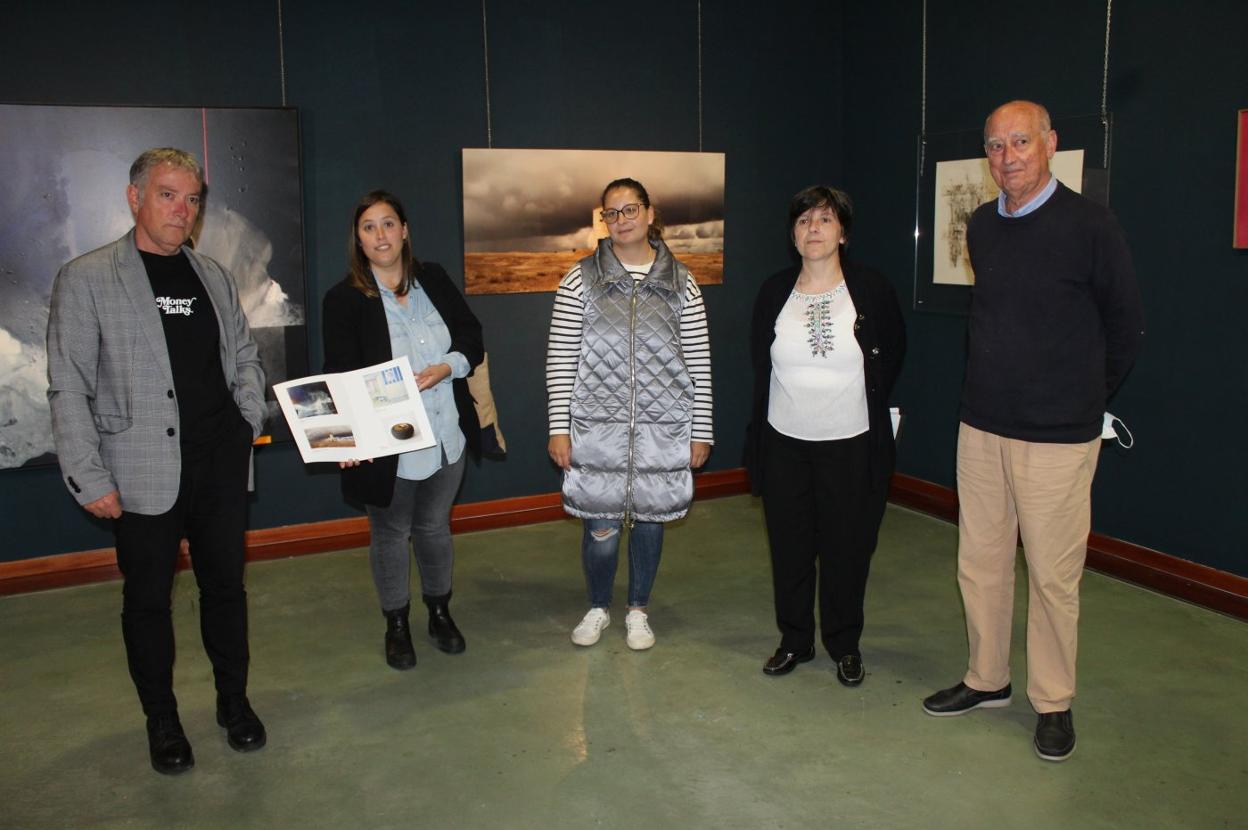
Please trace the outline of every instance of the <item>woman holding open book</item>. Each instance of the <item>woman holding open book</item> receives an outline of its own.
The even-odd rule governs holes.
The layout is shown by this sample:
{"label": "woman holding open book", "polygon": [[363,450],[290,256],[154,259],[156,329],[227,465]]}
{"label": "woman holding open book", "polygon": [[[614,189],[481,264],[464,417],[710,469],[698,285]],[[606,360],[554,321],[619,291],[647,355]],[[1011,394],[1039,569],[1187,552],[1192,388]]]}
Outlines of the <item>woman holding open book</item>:
{"label": "woman holding open book", "polygon": [[437,443],[431,447],[391,456],[341,462],[342,488],[347,500],[365,506],[371,533],[369,560],[386,624],[385,657],[394,669],[410,669],[417,661],[410,633],[409,540],[419,569],[423,599],[429,611],[429,633],[440,650],[453,654],[465,651],[465,640],[449,613],[452,583],[453,550],[449,524],[451,507],[463,478],[466,452],[479,453],[480,427],[465,379],[484,357],[481,325],[442,267],[414,258],[404,208],[395,195],[373,190],[356,204],[349,233],[349,273],[326,293],[323,304],[323,340],[326,372],[351,371],[407,355]]}

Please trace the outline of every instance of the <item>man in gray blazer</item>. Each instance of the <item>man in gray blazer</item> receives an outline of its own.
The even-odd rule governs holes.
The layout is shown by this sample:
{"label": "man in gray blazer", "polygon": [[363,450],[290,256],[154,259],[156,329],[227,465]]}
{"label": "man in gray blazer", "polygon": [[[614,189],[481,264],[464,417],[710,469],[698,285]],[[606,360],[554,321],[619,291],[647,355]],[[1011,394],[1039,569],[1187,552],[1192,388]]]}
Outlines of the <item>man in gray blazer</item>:
{"label": "man in gray blazer", "polygon": [[131,166],[127,198],[136,226],[121,239],[73,260],[61,269],[53,286],[48,331],[49,398],[56,448],[66,487],[82,507],[98,519],[112,520],[119,568],[124,576],[122,628],[129,667],[147,722],[151,763],[158,772],[175,775],[194,766],[193,753],[179,721],[172,685],[174,642],[170,594],[181,541],[186,537],[200,594],[201,634],[214,671],[218,723],[225,728],[229,745],[240,752],[258,749],[266,743],[266,731],[245,697],[249,661],[243,567],[251,445],[265,418],[264,377],[258,352],[238,300],[236,284],[220,265],[186,246],[199,215],[204,188],[202,168],[192,155],[170,147],[146,150]]}

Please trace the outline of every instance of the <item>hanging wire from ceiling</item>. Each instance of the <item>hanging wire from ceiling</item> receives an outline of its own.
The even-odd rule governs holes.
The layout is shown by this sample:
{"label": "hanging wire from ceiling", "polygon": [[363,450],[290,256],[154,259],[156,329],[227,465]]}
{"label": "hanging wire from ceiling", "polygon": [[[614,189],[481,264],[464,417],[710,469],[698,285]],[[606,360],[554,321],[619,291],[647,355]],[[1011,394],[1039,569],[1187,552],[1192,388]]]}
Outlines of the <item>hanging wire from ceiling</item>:
{"label": "hanging wire from ceiling", "polygon": [[1104,49],[1100,115],[1103,132],[1103,169],[1108,170],[1109,166],[1110,138],[1110,124],[1107,106],[1110,50],[1110,41],[1112,10],[1112,0],[1107,0],[1106,9]]}
{"label": "hanging wire from ceiling", "polygon": [[[492,118],[490,98],[490,80],[488,38],[488,21],[486,0],[482,0],[482,27],[486,122],[487,147],[492,149]],[[698,0],[697,7],[697,85],[698,151],[703,152],[703,68],[702,45],[702,2]]]}
{"label": "hanging wire from ceiling", "polygon": [[698,117],[698,151],[703,152],[703,68],[702,45],[702,2],[698,0],[697,7],[697,93],[698,105],[697,109]]}
{"label": "hanging wire from ceiling", "polygon": [[926,119],[927,95],[927,0],[923,0],[922,9],[921,54],[921,102],[920,125],[920,149],[919,164],[920,176],[924,167],[927,142]]}
{"label": "hanging wire from ceiling", "polygon": [[485,107],[487,140],[487,148],[492,148],[492,120],[490,98],[490,77],[488,47],[488,23],[486,9],[486,0],[482,0],[481,10],[482,16],[483,49],[484,65]]}
{"label": "hanging wire from ceiling", "polygon": [[[1111,30],[1112,24],[1112,0],[1107,0],[1106,7],[1100,109],[1100,120],[1103,132],[1103,145],[1102,168],[1108,170],[1110,149],[1110,121],[1108,107],[1108,90]],[[921,53],[920,147],[919,166],[921,172],[924,166],[927,143],[926,114],[927,104],[927,65],[928,15],[927,0],[923,0],[922,9]]]}
{"label": "hanging wire from ceiling", "polygon": [[279,57],[279,66],[281,97],[281,103],[282,107],[287,107],[287,79],[284,49],[284,33],[283,10],[282,0],[277,0],[277,22]]}

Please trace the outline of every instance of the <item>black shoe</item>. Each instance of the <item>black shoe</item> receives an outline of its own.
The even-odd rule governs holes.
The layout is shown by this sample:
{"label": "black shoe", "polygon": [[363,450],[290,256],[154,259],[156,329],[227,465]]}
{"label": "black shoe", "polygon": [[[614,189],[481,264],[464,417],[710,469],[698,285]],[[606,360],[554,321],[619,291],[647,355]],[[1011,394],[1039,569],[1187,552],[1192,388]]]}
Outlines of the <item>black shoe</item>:
{"label": "black shoe", "polygon": [[845,654],[837,662],[837,678],[840,683],[849,687],[858,686],[864,681],[865,671],[860,655]]}
{"label": "black shoe", "polygon": [[405,670],[413,668],[417,662],[411,638],[409,618],[409,604],[400,609],[383,612],[387,623],[385,638],[385,657],[388,665],[397,670]]}
{"label": "black shoe", "polygon": [[1033,744],[1037,755],[1044,760],[1058,762],[1066,760],[1074,751],[1076,743],[1072,712],[1068,709],[1062,712],[1046,713],[1039,715]]}
{"label": "black shoe", "polygon": [[185,735],[176,712],[148,717],[146,725],[148,735],[150,760],[154,770],[164,775],[176,775],[190,770],[195,764],[191,747]]}
{"label": "black shoe", "polygon": [[1002,708],[1010,705],[1011,699],[1011,686],[1008,684],[1000,690],[987,692],[975,690],[960,682],[954,686],[931,695],[923,701],[923,709],[931,716],[951,716],[960,715],[977,708]]}
{"label": "black shoe", "polygon": [[449,613],[449,607],[450,593],[443,596],[437,597],[427,596],[423,597],[429,611],[428,634],[433,638],[438,649],[449,654],[457,654],[465,651],[466,643],[464,638]]}
{"label": "black shoe", "polygon": [[779,676],[787,674],[793,671],[799,663],[812,661],[816,653],[813,645],[803,652],[794,652],[786,651],[783,646],[777,649],[773,656],[767,660],[763,668],[764,673],[771,676]]}
{"label": "black shoe", "polygon": [[240,752],[256,751],[266,745],[267,739],[266,731],[262,723],[251,707],[245,695],[231,695],[226,697],[218,697],[217,708],[217,724],[226,729],[228,745],[233,749]]}

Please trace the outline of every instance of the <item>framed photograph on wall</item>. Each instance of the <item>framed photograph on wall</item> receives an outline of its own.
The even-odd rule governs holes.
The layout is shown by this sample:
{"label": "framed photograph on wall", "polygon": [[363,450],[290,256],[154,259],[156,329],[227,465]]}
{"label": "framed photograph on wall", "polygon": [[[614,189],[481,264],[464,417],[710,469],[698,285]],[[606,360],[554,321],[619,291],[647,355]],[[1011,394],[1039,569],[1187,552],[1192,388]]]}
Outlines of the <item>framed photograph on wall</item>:
{"label": "framed photograph on wall", "polygon": [[[919,311],[966,314],[969,306],[973,275],[966,248],[966,225],[972,213],[983,203],[995,200],[1000,192],[990,175],[983,147],[982,128],[927,136],[926,147],[920,137],[916,187],[914,306]],[[1100,202],[1108,204],[1108,170],[1102,162],[1107,141],[1099,115],[1055,120],[1052,125],[1058,136],[1058,148],[1049,168],[1064,185]]]}
{"label": "framed photograph on wall", "polygon": [[702,285],[723,283],[725,154],[721,153],[524,149],[463,149],[464,282],[466,294],[494,294],[555,291],[564,273],[595,249],[598,240],[609,235],[600,215],[601,188],[616,178],[630,177],[644,184],[664,226],[664,242]]}
{"label": "framed photograph on wall", "polygon": [[[134,225],[125,196],[130,165],[145,149],[171,145],[195,154],[204,166],[207,194],[192,241],[196,248],[221,263],[236,279],[241,303],[259,347],[268,385],[308,373],[301,180],[297,110],[286,108],[240,108],[56,106],[0,104],[0,172],[6,185],[0,192],[0,350],[0,469],[55,462],[47,391],[45,338],[52,285],[59,268],[71,259],[120,238]],[[277,439],[290,436],[270,387],[265,433]]]}

